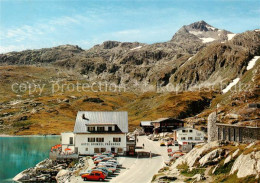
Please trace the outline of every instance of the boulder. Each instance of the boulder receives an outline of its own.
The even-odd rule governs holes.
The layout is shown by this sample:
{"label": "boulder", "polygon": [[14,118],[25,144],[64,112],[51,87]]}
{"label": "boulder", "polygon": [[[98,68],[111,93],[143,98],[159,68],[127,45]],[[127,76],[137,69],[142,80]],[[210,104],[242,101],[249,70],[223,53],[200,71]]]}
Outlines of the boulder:
{"label": "boulder", "polygon": [[67,98],[66,98],[62,101],[68,103],[71,101]]}
{"label": "boulder", "polygon": [[241,116],[237,114],[230,113],[226,115],[226,118],[233,119],[239,119],[240,116],[241,118]]}
{"label": "boulder", "polygon": [[71,171],[62,169],[62,170],[59,171],[55,178],[56,178],[57,182],[58,183],[62,183],[69,182],[69,178],[71,177]]}
{"label": "boulder", "polygon": [[239,152],[239,149],[238,149],[232,154],[231,154],[225,159],[224,164],[224,165],[230,162],[233,158],[237,156]]}
{"label": "boulder", "polygon": [[190,152],[183,156],[178,158],[173,164],[171,167],[172,170],[176,169],[178,165],[182,165],[181,164],[186,162],[190,168],[194,165],[199,158],[201,158],[202,154],[207,151],[215,147],[218,147],[219,145],[220,144],[216,141],[212,141],[214,142],[207,143],[202,145],[201,147],[197,147],[195,146]]}
{"label": "boulder", "polygon": [[256,152],[252,152],[246,155],[242,154],[241,154],[235,161],[231,169],[230,174],[234,174],[237,170],[237,177],[240,178],[245,177],[251,175],[256,175],[260,172],[258,172],[260,169],[257,168],[258,161],[260,161],[260,159],[255,159],[259,156],[259,152],[255,153]]}
{"label": "boulder", "polygon": [[224,161],[224,165],[230,162],[232,158],[232,155],[229,155]]}
{"label": "boulder", "polygon": [[219,157],[220,157],[220,156],[223,151],[223,149],[219,149],[221,148],[217,149],[216,149],[203,156],[199,161],[200,165],[203,166],[210,163],[215,159]]}
{"label": "boulder", "polygon": [[212,171],[212,173],[213,175],[219,166],[219,164],[217,164]]}
{"label": "boulder", "polygon": [[196,174],[191,178],[194,179],[197,181],[205,180],[205,178],[203,174]]}
{"label": "boulder", "polygon": [[237,156],[239,152],[239,149],[237,149],[232,155],[233,158]]}

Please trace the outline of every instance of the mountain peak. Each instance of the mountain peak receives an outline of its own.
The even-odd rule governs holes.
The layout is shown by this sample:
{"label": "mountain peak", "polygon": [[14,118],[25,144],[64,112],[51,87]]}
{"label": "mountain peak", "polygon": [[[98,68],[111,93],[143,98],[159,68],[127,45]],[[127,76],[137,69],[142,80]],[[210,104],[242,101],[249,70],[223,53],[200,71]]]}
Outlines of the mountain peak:
{"label": "mountain peak", "polygon": [[216,29],[216,28],[210,25],[203,20],[197,22],[195,22],[187,26],[184,27],[186,27],[197,30],[202,31],[211,31]]}
{"label": "mountain peak", "polygon": [[228,36],[226,36],[232,32],[216,28],[210,25],[203,20],[192,23],[193,24],[188,25],[184,25],[173,37],[171,41],[183,42],[192,41],[192,42],[197,41],[204,43],[209,43],[214,41],[218,41],[222,42],[228,40]]}

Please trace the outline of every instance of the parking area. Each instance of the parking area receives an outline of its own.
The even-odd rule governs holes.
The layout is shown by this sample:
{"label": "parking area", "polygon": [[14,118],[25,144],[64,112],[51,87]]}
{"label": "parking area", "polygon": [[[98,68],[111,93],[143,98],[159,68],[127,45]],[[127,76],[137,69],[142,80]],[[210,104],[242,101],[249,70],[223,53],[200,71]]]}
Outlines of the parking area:
{"label": "parking area", "polygon": [[[138,138],[138,142],[137,146],[143,146],[144,143],[144,151],[145,151],[153,153],[160,155],[150,158],[146,158],[124,157],[118,157],[117,160],[121,165],[122,163],[122,168],[119,168],[115,174],[105,179],[105,182],[120,183],[131,183],[135,182],[142,183],[146,183],[151,182],[153,175],[157,173],[159,169],[163,167],[164,165],[164,161],[168,159],[167,149],[166,146],[160,146],[158,142],[149,140],[148,141],[147,136],[139,136]],[[81,177],[77,177],[77,179],[75,179],[75,182],[86,182]],[[95,166],[92,160],[90,163],[89,169],[93,168]],[[89,181],[92,182],[97,182],[95,181]]]}

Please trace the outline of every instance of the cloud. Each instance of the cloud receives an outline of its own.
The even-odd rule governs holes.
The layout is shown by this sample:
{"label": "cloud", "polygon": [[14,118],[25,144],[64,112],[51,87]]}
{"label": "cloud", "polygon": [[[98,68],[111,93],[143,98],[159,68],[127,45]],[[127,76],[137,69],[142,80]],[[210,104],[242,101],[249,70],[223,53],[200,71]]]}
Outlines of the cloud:
{"label": "cloud", "polygon": [[16,51],[21,51],[29,48],[24,45],[14,46],[16,45],[10,45],[8,46],[0,46],[0,54],[3,53],[5,53],[10,52],[15,50]]}
{"label": "cloud", "polygon": [[90,19],[81,15],[76,15],[71,17],[67,16],[57,17],[50,20],[44,21],[40,23],[36,23],[32,25],[22,25],[24,26],[14,28],[6,29],[1,30],[1,40],[5,40],[8,42],[20,42],[26,40],[36,40],[42,35],[47,35],[61,29],[61,27],[65,27],[68,28],[68,26],[73,26],[76,24],[83,24],[87,22],[92,21]]}

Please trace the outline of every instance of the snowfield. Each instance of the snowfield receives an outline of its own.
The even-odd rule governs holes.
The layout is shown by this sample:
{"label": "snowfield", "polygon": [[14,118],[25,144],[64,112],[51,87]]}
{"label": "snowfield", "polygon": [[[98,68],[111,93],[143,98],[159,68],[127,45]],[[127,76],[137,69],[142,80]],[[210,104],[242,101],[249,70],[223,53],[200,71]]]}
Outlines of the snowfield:
{"label": "snowfield", "polygon": [[204,44],[205,43],[211,42],[215,40],[214,38],[200,38]]}
{"label": "snowfield", "polygon": [[253,68],[256,62],[260,57],[260,56],[255,56],[254,58],[249,61],[247,68],[247,70],[249,70]]}
{"label": "snowfield", "polygon": [[190,31],[188,32],[196,36],[199,35],[203,34],[203,32],[199,31]]}
{"label": "snowfield", "polygon": [[134,50],[142,48],[142,46],[140,46],[136,47],[129,50]]}
{"label": "snowfield", "polygon": [[223,93],[229,92],[228,91],[239,82],[240,78],[238,78],[234,79],[225,89],[222,90]]}
{"label": "snowfield", "polygon": [[228,40],[230,40],[237,34],[227,34],[228,38]]}

